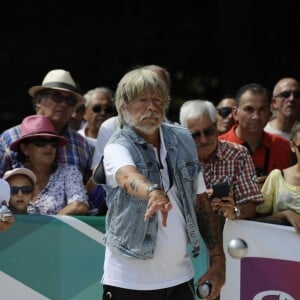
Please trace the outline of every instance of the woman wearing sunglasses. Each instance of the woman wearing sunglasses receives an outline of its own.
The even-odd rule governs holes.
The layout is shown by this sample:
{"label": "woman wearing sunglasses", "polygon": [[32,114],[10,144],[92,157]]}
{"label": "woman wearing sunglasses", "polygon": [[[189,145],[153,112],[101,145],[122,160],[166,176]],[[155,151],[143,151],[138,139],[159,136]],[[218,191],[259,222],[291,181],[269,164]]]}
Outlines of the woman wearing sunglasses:
{"label": "woman wearing sunglasses", "polygon": [[[78,168],[74,165],[63,164],[57,162],[57,148],[66,144],[69,140],[59,135],[57,135],[51,122],[47,117],[39,115],[34,115],[24,118],[21,124],[21,130],[20,138],[13,142],[10,146],[11,150],[18,152],[18,158],[23,165],[33,171],[37,178],[32,197],[32,201],[29,202],[27,209],[28,214],[52,214],[67,215],[86,214],[88,210],[87,194],[83,183],[82,176]],[[28,191],[23,188],[22,193]]]}

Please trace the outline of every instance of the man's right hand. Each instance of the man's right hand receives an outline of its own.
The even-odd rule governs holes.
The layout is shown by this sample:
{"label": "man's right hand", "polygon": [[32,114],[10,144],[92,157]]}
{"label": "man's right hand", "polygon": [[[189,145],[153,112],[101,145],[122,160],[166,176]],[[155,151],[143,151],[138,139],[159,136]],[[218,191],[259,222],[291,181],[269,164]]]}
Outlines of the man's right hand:
{"label": "man's right hand", "polygon": [[147,208],[144,219],[146,221],[154,214],[159,210],[162,214],[162,222],[163,226],[166,226],[166,224],[168,213],[172,208],[172,205],[167,195],[164,190],[153,190],[149,195],[148,203]]}

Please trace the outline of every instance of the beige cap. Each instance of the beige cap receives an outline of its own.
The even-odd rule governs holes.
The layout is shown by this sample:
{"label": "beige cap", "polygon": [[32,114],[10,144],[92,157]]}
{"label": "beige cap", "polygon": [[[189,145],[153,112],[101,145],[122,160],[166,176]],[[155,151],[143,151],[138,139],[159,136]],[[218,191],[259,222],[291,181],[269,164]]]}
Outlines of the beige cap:
{"label": "beige cap", "polygon": [[36,182],[36,176],[30,169],[26,168],[14,168],[14,169],[6,171],[3,176],[3,179],[6,180],[15,175],[24,175],[30,178],[33,183],[35,184]]}

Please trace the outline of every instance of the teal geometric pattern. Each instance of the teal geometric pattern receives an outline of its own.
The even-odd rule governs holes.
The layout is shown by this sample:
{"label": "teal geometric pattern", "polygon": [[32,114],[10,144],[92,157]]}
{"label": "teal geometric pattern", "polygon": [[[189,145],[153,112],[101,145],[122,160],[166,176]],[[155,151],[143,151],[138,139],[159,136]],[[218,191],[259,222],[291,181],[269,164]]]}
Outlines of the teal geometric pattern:
{"label": "teal geometric pattern", "polygon": [[[20,282],[26,286],[36,291],[45,297],[52,300],[65,300],[69,299],[78,300],[97,300],[101,299],[102,291],[102,286],[100,282],[103,272],[103,265],[105,248],[102,241],[103,234],[105,233],[105,217],[94,216],[74,217],[69,217],[76,226],[70,225],[64,217],[43,216],[37,215],[32,216],[26,215],[15,215],[16,220],[12,227],[7,231],[0,234],[0,271]],[[206,252],[202,251],[201,259],[193,260],[195,264],[196,278],[202,275],[207,268]],[[93,228],[93,237],[86,230],[86,225]],[[12,299],[6,296],[1,294],[1,299]],[[24,298],[23,297],[15,300],[25,300]],[[83,230],[78,230],[78,227],[83,227]]]}

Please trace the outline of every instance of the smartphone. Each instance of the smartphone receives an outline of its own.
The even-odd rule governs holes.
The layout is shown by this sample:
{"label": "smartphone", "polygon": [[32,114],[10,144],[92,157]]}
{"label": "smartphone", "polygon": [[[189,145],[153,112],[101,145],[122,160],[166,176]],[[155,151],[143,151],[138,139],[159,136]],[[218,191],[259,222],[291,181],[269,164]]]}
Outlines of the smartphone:
{"label": "smartphone", "polygon": [[256,168],[256,173],[257,177],[260,177],[267,176],[266,172],[261,168]]}
{"label": "smartphone", "polygon": [[216,184],[212,186],[213,191],[213,195],[212,193],[211,198],[218,197],[228,196],[230,191],[230,186],[227,181],[225,182]]}

